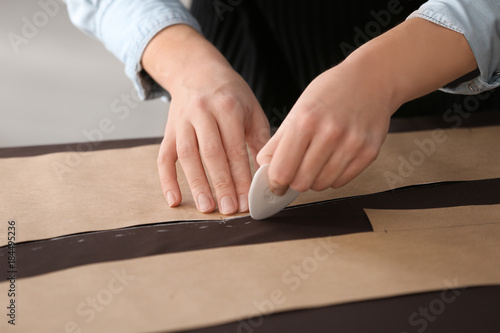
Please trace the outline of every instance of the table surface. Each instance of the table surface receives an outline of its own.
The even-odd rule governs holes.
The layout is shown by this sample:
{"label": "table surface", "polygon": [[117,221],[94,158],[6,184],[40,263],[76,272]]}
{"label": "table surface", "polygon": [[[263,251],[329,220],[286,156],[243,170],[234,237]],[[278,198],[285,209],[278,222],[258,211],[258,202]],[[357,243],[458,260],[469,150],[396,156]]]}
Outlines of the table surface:
{"label": "table surface", "polygon": [[[211,228],[211,233],[203,232],[203,242],[199,241],[195,229],[191,228],[189,223],[169,223],[169,227],[178,229],[176,234],[189,233],[189,238],[182,237],[166,245],[159,242],[147,242],[158,229],[165,226],[161,223],[152,225],[133,227],[135,233],[145,240],[128,245],[114,235],[124,230],[112,230],[79,234],[89,245],[84,251],[71,251],[71,235],[53,240],[43,240],[17,244],[18,256],[23,259],[23,268],[20,272],[19,279],[86,264],[154,255],[158,254],[228,246],[327,236],[339,232],[328,226],[328,216],[334,213],[347,216],[350,223],[343,228],[343,233],[372,231],[371,226],[362,208],[387,209],[416,209],[459,206],[496,204],[500,203],[500,179],[437,183],[407,187],[384,192],[296,207],[283,211],[275,219],[288,219],[287,228],[275,223],[245,225],[245,216],[231,221],[240,228]],[[438,291],[303,310],[275,314],[203,329],[184,331],[193,333],[232,332],[399,332],[500,332],[500,324],[497,319],[500,306],[500,286],[487,286],[455,290],[457,299],[436,315],[422,316],[419,311],[440,300],[444,291]],[[416,119],[396,119],[391,126],[392,131],[420,130],[446,126],[440,118],[420,118]],[[49,146],[0,149],[0,157],[31,156],[65,150],[67,145],[53,145]],[[500,124],[500,112],[476,114],[467,121],[466,126],[479,126]],[[105,141],[98,149],[123,148],[159,142],[159,139]],[[324,211],[315,222],[303,223],[311,210]],[[67,254],[60,260],[51,260],[63,250]],[[44,251],[31,251],[42,243]],[[6,252],[8,248],[2,247],[0,252]]]}

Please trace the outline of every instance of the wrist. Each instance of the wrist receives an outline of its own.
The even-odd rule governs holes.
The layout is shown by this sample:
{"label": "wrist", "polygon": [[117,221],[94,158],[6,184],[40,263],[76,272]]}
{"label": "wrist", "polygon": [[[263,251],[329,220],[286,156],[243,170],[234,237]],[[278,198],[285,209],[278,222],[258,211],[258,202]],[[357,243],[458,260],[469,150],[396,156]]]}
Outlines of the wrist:
{"label": "wrist", "polygon": [[221,66],[231,68],[220,52],[192,27],[185,25],[175,25],[167,28],[158,33],[150,42],[146,48],[142,57],[141,64],[145,71],[158,83],[169,92],[174,93],[176,87],[190,85],[194,79],[204,75],[216,75]]}
{"label": "wrist", "polygon": [[395,28],[365,44],[351,54],[344,62],[363,71],[359,74],[364,76],[371,84],[384,103],[392,108],[393,112],[403,104],[407,102],[436,90],[477,68],[475,58],[466,39],[462,34],[425,20],[416,18],[406,21]]}
{"label": "wrist", "polygon": [[353,52],[345,61],[338,65],[344,79],[352,82],[347,83],[358,92],[354,96],[361,100],[369,101],[377,110],[386,110],[386,116],[390,117],[404,102],[401,97],[402,95],[394,75],[396,75],[393,64],[388,62],[383,54],[384,50],[380,50],[376,47],[365,45]]}

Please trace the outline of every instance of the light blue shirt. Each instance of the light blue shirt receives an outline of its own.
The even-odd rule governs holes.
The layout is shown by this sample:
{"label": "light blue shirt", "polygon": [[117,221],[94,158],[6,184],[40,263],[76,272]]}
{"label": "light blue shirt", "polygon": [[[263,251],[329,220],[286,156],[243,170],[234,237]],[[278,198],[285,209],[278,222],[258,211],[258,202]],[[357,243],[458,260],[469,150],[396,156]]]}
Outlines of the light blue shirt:
{"label": "light blue shirt", "polygon": [[454,88],[442,88],[441,90],[452,93],[468,95],[479,93],[496,88],[500,85],[500,0],[430,0],[425,3],[416,11],[411,14],[408,19],[416,17],[425,19],[447,28],[463,34],[468,42],[475,57],[480,72],[479,76]]}
{"label": "light blue shirt", "polygon": [[170,97],[168,93],[151,79],[142,69],[141,64],[142,55],[150,40],[159,32],[165,28],[177,24],[187,24],[201,32],[199,24],[186,7],[179,0],[64,0],[67,5],[70,18],[74,25],[102,42],[106,48],[125,64],[125,73],[132,81],[141,99],[149,99],[164,96]]}
{"label": "light blue shirt", "polygon": [[[141,63],[142,54],[150,40],[159,32],[169,26],[177,24],[187,24],[200,32],[200,26],[188,10],[177,0],[65,0],[71,20],[79,28],[102,42],[105,46],[109,50],[125,64],[125,73],[133,82],[139,96],[146,99],[170,95],[142,70]],[[422,18],[463,34],[467,40],[477,61],[480,73],[478,77],[452,88],[443,88],[444,91],[461,94],[474,94],[493,89],[500,85],[500,0],[429,0],[409,16],[409,19],[416,17]]]}

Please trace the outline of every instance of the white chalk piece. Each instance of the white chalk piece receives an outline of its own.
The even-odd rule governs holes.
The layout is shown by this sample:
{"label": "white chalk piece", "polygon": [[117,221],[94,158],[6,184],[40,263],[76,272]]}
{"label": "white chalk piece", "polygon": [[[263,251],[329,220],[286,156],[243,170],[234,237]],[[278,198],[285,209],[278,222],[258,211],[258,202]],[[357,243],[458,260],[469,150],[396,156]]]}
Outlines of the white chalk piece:
{"label": "white chalk piece", "polygon": [[279,212],[289,205],[300,193],[290,188],[287,191],[283,196],[278,196],[273,193],[269,187],[268,172],[269,164],[261,166],[255,174],[250,187],[249,194],[249,209],[251,217],[256,220],[261,220],[272,216]]}

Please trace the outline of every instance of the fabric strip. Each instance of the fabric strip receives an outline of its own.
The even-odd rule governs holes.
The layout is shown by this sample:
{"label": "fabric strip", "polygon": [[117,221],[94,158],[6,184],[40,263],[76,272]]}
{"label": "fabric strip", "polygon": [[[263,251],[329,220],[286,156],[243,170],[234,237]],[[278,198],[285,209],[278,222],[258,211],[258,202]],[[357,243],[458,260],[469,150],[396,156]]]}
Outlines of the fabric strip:
{"label": "fabric strip", "polygon": [[[372,231],[372,227],[362,208],[385,209],[417,209],[477,205],[490,205],[500,203],[500,179],[475,181],[441,183],[415,186],[352,198],[332,200],[324,202],[288,208],[274,217],[264,221],[255,221],[248,216],[217,221],[200,221],[165,223],[86,233],[18,244],[16,248],[19,262],[18,278],[28,277],[86,264],[142,257],[161,254],[231,246],[320,237]],[[0,250],[0,260],[5,264],[8,248],[4,246]]]}
{"label": "fabric strip", "polygon": [[[186,178],[178,164],[178,178],[183,197],[182,205],[174,209],[169,208],[161,191],[156,162],[159,145],[152,144],[138,147],[93,151],[81,154],[68,152],[48,154],[31,157],[4,158],[0,164],[0,171],[2,186],[0,190],[0,221],[17,220],[22,229],[18,236],[18,242],[39,240],[98,230],[110,230],[148,224],[194,220],[218,220],[228,218],[217,211],[210,214],[202,214],[197,211]],[[500,147],[496,144],[500,139],[499,127],[485,127],[472,129],[456,129],[444,131],[424,131],[405,133],[393,133],[388,136],[377,160],[355,179],[344,187],[320,192],[308,191],[302,194],[293,202],[292,206],[374,193],[412,185],[449,181],[463,181],[500,178]],[[0,229],[0,246],[6,245],[6,232]]]}
{"label": "fabric strip", "polygon": [[[20,294],[19,304],[25,319],[15,328],[24,332],[61,332],[69,320],[84,331],[96,333],[105,332],[146,332],[175,331],[220,325],[258,316],[262,313],[291,311],[454,288],[500,285],[498,240],[500,236],[500,224],[471,225],[454,228],[418,229],[393,232],[366,232],[329,237],[227,247],[167,254],[81,266],[19,280]],[[91,311],[94,298],[98,300],[102,312]],[[6,281],[0,284],[0,292],[6,294],[10,284]],[[433,301],[434,311],[442,311],[441,307]],[[356,313],[357,319],[362,320],[367,314]],[[0,321],[0,331],[8,324]]]}
{"label": "fabric strip", "polygon": [[[425,293],[337,305],[319,308],[278,313],[263,317],[256,317],[241,321],[195,330],[182,331],[182,333],[200,333],[245,332],[261,333],[292,332],[324,333],[328,332],[343,333],[359,332],[384,333],[390,332],[399,333],[421,332],[430,333],[439,333],[448,332],[459,333],[482,332],[500,332],[500,324],[497,310],[500,306],[500,286],[489,286],[458,289],[443,290]],[[427,319],[419,310],[427,311]],[[446,303],[442,301],[443,297],[452,300]]]}

